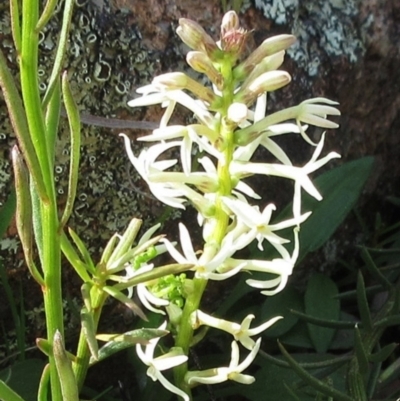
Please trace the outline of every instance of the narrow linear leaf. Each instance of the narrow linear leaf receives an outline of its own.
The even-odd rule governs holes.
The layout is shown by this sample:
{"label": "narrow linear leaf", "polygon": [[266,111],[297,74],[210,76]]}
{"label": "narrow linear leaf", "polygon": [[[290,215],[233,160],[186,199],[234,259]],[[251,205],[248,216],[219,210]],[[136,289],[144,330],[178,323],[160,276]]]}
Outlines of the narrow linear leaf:
{"label": "narrow linear leaf", "polygon": [[32,205],[29,187],[29,175],[22,157],[17,146],[15,145],[12,150],[12,158],[16,192],[17,197],[16,216],[16,223],[24,254],[26,263],[33,278],[43,287],[44,285],[44,279],[36,267],[33,257],[33,234]]}
{"label": "narrow linear leaf", "polygon": [[194,266],[191,264],[171,264],[159,267],[158,267],[148,272],[136,275],[131,279],[129,281],[117,284],[113,287],[117,290],[123,290],[135,286],[139,284],[172,274],[178,274],[190,270]]}
{"label": "narrow linear leaf", "polygon": [[400,325],[400,315],[392,315],[394,316],[389,316],[384,318],[380,320],[375,322],[374,325],[376,327],[387,327]]}
{"label": "narrow linear leaf", "polygon": [[46,139],[47,138],[49,153],[49,158],[53,166],[55,162],[55,157],[56,143],[60,118],[61,104],[61,100],[60,79],[58,79],[55,84],[55,87],[46,110],[45,118],[45,122],[47,133]]}
{"label": "narrow linear leaf", "polygon": [[92,283],[92,281],[88,274],[88,269],[85,264],[80,258],[73,247],[64,231],[60,237],[60,241],[61,249],[64,255],[75,270],[84,282]]}
{"label": "narrow linear leaf", "polygon": [[359,271],[357,277],[357,287],[356,291],[357,295],[357,302],[358,308],[360,315],[361,321],[365,329],[369,331],[372,329],[372,320],[368,303],[364,280],[361,271]]}
{"label": "narrow linear leaf", "polygon": [[369,362],[378,363],[385,361],[389,356],[391,356],[398,346],[398,344],[396,343],[392,343],[385,346],[381,349],[373,354],[369,355],[368,360]]}
{"label": "narrow linear leaf", "polygon": [[51,97],[62,68],[64,55],[66,54],[66,49],[68,38],[69,29],[71,21],[73,10],[74,0],[65,0],[64,7],[63,17],[60,35],[59,40],[57,47],[57,51],[54,62],[52,71],[49,80],[46,93],[43,99],[42,104],[43,109],[45,109]]}
{"label": "narrow linear leaf", "polygon": [[104,286],[103,291],[107,293],[122,303],[130,309],[143,320],[148,321],[147,317],[146,316],[139,306],[131,299],[121,292],[112,287],[108,286]]}
{"label": "narrow linear leaf", "polygon": [[11,29],[14,42],[15,48],[17,52],[17,56],[21,54],[22,44],[21,36],[20,15],[18,0],[11,0],[10,3],[11,25]]}
{"label": "narrow linear leaf", "polygon": [[43,370],[39,385],[37,401],[48,401],[49,386],[50,378],[50,365],[48,364],[47,363]]}
{"label": "narrow linear leaf", "polygon": [[65,350],[64,343],[60,332],[56,331],[53,341],[53,353],[58,374],[60,378],[61,391],[64,401],[79,401],[79,393],[77,384],[74,373],[72,367],[71,361],[69,359]]}
{"label": "narrow linear leaf", "polygon": [[71,153],[70,158],[69,181],[67,198],[65,208],[60,222],[59,233],[62,231],[72,212],[75,200],[78,180],[80,154],[81,136],[80,129],[81,129],[79,113],[69,86],[67,75],[65,71],[62,77],[62,90],[64,102],[68,118],[71,140]]}
{"label": "narrow linear leaf", "polygon": [[82,308],[81,313],[81,323],[83,332],[90,351],[93,358],[96,360],[98,359],[98,346],[96,338],[96,326],[93,318],[93,314],[89,312],[86,308]]}
{"label": "narrow linear leaf", "polygon": [[50,19],[53,14],[55,8],[57,4],[57,0],[48,0],[41,15],[37,24],[36,29],[37,32],[41,31]]}
{"label": "narrow linear leaf", "polygon": [[107,265],[109,262],[109,260],[115,248],[117,241],[119,238],[118,234],[115,233],[110,239],[107,244],[102,254],[99,264],[103,265]]}
{"label": "narrow linear leaf", "polygon": [[92,286],[90,283],[86,282],[81,286],[81,290],[82,298],[84,302],[86,308],[88,312],[92,311],[92,306],[90,293]]}
{"label": "narrow linear leaf", "polygon": [[68,228],[69,233],[80,253],[83,258],[85,266],[90,273],[94,275],[96,274],[96,271],[95,266],[91,258],[90,254],[88,250],[83,242],[75,232],[75,231],[70,228]]}
{"label": "narrow linear leaf", "polygon": [[29,131],[28,124],[22,101],[12,76],[7,66],[7,62],[1,50],[0,51],[0,84],[8,110],[13,128],[14,131],[18,139],[18,143],[21,149],[28,167],[29,171],[32,176],[37,191],[40,197],[44,202],[48,202],[49,198],[42,173],[38,157]]}
{"label": "narrow linear leaf", "polygon": [[390,289],[392,285],[391,284],[386,278],[379,270],[372,258],[367,248],[366,247],[362,247],[361,252],[361,256],[365,263],[369,271],[380,284],[386,289]]}
{"label": "narrow linear leaf", "polygon": [[335,329],[352,329],[357,322],[347,321],[336,321],[324,319],[317,318],[292,309],[290,309],[290,312],[294,315],[298,316],[300,319],[312,324],[323,327],[327,327]]}
{"label": "narrow linear leaf", "polygon": [[326,395],[334,398],[335,401],[354,401],[351,397],[325,384],[321,381],[315,378],[306,371],[299,365],[295,359],[291,357],[282,344],[278,340],[278,346],[280,350],[292,368],[304,381],[317,390]]}
{"label": "narrow linear leaf", "polygon": [[358,364],[359,368],[359,373],[364,377],[368,374],[369,370],[369,366],[367,353],[364,346],[362,337],[359,329],[356,325],[354,330],[355,340],[355,351]]}
{"label": "narrow linear leaf", "polygon": [[132,219],[128,226],[111,256],[109,258],[108,263],[110,266],[117,260],[124,256],[130,249],[140,229],[142,224],[142,220],[138,219]]}

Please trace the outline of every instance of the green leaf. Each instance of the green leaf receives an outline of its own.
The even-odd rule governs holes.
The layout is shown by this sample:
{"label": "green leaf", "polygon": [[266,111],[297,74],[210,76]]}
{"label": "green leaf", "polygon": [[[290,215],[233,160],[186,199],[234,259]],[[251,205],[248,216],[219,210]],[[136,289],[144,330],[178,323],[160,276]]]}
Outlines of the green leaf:
{"label": "green leaf", "polygon": [[300,260],[308,253],[319,249],[331,236],[343,221],[355,204],[359,197],[363,187],[370,174],[374,160],[372,157],[366,157],[345,164],[337,168],[331,170],[318,177],[315,181],[315,185],[323,196],[323,200],[320,202],[304,193],[302,204],[302,209],[306,211],[312,210],[312,214],[301,227],[300,236]]}
{"label": "green leaf", "polygon": [[[45,364],[44,362],[38,359],[28,359],[21,362],[17,362],[9,368],[0,371],[0,381],[7,381],[7,385],[26,401],[36,401],[41,373]],[[0,400],[17,401],[17,398],[7,398],[5,392],[7,390],[2,384],[0,392]]]}
{"label": "green leaf", "polygon": [[[308,283],[305,295],[305,311],[307,315],[317,318],[328,320],[338,320],[340,315],[340,301],[334,297],[338,294],[338,290],[336,284],[329,278],[321,274],[314,274],[310,279]],[[334,337],[336,330],[331,328],[317,326],[307,322],[308,331],[312,342],[317,352],[322,353],[327,351]]]}
{"label": "green leaf", "polygon": [[71,362],[66,352],[63,339],[61,333],[57,330],[54,335],[53,342],[53,353],[57,370],[58,375],[60,379],[61,391],[64,401],[79,401],[79,396],[78,385],[73,371]]}
{"label": "green leaf", "polygon": [[389,356],[393,355],[393,352],[398,348],[398,344],[394,343],[390,343],[378,351],[368,356],[368,360],[369,362],[378,363],[385,361]]}
{"label": "green leaf", "polygon": [[[366,157],[345,164],[329,171],[317,177],[313,182],[323,197],[323,200],[318,201],[306,193],[302,193],[302,208],[303,212],[312,211],[311,216],[301,225],[300,234],[300,250],[297,264],[310,252],[316,251],[328,240],[344,220],[354,206],[360,195],[363,187],[370,174],[374,160],[372,157]],[[252,258],[268,259],[275,256],[269,251],[259,251],[254,242],[250,246]],[[292,216],[292,202],[284,208],[284,210],[273,221],[273,223],[279,222]],[[280,230],[280,233],[284,238],[292,236],[292,229]]]}
{"label": "green leaf", "polygon": [[89,312],[86,307],[83,307],[81,311],[81,320],[82,330],[85,337],[91,353],[91,354],[96,360],[98,356],[98,346],[96,338],[96,325],[94,321],[93,313]]}
{"label": "green leaf", "polygon": [[359,270],[357,277],[357,302],[358,308],[363,326],[367,330],[372,330],[372,319],[369,307],[368,302],[365,285],[362,273]]}
{"label": "green leaf", "polygon": [[5,383],[4,382],[0,380],[0,399],[3,401],[24,401],[24,399],[22,398]]}
{"label": "green leaf", "polygon": [[267,297],[261,308],[261,320],[266,321],[276,316],[281,316],[284,318],[277,322],[264,333],[268,337],[279,337],[289,331],[298,321],[298,317],[294,315],[290,312],[290,309],[303,310],[303,303],[300,294],[293,287],[287,286],[283,291],[271,297]]}
{"label": "green leaf", "polygon": [[121,334],[101,334],[96,336],[100,341],[109,340],[104,346],[99,349],[98,355],[98,359],[96,361],[92,356],[90,360],[90,364],[92,365],[100,361],[105,359],[114,354],[122,350],[129,348],[138,344],[146,344],[152,339],[164,336],[170,332],[165,330],[155,329],[151,329],[143,328],[141,329],[134,330]]}
{"label": "green leaf", "polygon": [[304,381],[317,390],[326,395],[336,400],[341,401],[354,401],[352,398],[341,392],[329,386],[323,382],[319,380],[314,377],[300,366],[298,362],[294,359],[278,341],[278,345],[282,353],[293,369],[301,378]]}

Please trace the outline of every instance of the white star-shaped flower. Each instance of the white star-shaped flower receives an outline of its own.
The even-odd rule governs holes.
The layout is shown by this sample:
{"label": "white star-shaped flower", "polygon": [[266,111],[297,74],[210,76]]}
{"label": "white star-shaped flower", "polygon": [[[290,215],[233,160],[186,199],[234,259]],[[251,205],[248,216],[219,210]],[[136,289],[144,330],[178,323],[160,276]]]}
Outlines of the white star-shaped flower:
{"label": "white star-shaped flower", "polygon": [[296,218],[289,219],[275,224],[270,224],[272,212],[277,208],[272,204],[267,205],[261,213],[257,206],[250,206],[247,202],[237,199],[223,197],[222,200],[233,213],[238,221],[250,229],[246,235],[245,233],[246,241],[243,237],[240,241],[243,242],[240,247],[242,248],[252,241],[255,237],[258,241],[258,249],[263,250],[262,242],[265,240],[269,241],[280,253],[282,250],[282,244],[290,242],[290,241],[281,237],[273,232],[294,226],[298,226],[308,218],[311,212],[303,214]]}
{"label": "white star-shaped flower", "polygon": [[260,334],[274,324],[274,323],[283,318],[280,316],[275,317],[257,327],[250,329],[250,325],[255,316],[251,314],[245,317],[241,324],[217,318],[209,315],[199,310],[192,313],[191,319],[193,328],[197,328],[201,325],[206,325],[221,330],[225,331],[233,335],[235,340],[241,343],[247,350],[252,350],[256,342],[250,337]]}
{"label": "white star-shaped flower", "polygon": [[[189,396],[171,383],[163,376],[161,372],[179,365],[187,361],[188,357],[182,353],[182,351],[176,348],[166,354],[162,355],[158,357],[154,357],[154,354],[159,338],[149,340],[149,344],[145,346],[144,352],[140,344],[136,344],[136,352],[141,361],[148,366],[147,375],[152,378],[153,381],[158,381],[169,391],[181,397],[186,401],[190,400]],[[168,323],[165,322],[158,328],[164,331]]]}
{"label": "white star-shaped flower", "polygon": [[217,268],[221,266],[223,262],[234,254],[236,250],[233,245],[231,238],[228,236],[219,249],[209,244],[205,248],[201,256],[198,258],[192,244],[190,235],[186,227],[181,222],[179,225],[181,247],[183,251],[183,256],[168,239],[162,239],[162,240],[171,256],[175,261],[181,264],[185,264],[189,263],[194,265],[195,275],[198,278],[217,280],[223,280],[232,276],[241,270],[241,266],[237,266],[228,272],[221,274],[216,272]]}
{"label": "white star-shaped flower", "polygon": [[302,167],[297,167],[288,165],[284,165],[263,163],[238,163],[233,161],[231,165],[231,174],[238,176],[252,174],[262,174],[276,176],[291,179],[295,182],[293,206],[293,214],[296,219],[301,219],[301,188],[302,188],[313,197],[318,200],[322,200],[322,197],[312,182],[308,175],[319,169],[329,161],[334,158],[338,158],[341,156],[335,152],[331,152],[326,156],[318,160],[317,160],[322,150],[324,142],[325,134],[323,134],[319,143],[315,150],[313,155],[309,162]]}
{"label": "white star-shaped flower", "polygon": [[256,379],[252,376],[241,373],[246,369],[247,369],[254,360],[260,348],[261,338],[259,338],[246,358],[239,364],[239,348],[237,342],[233,340],[232,344],[231,361],[228,367],[214,368],[201,371],[190,371],[185,375],[185,380],[191,387],[199,383],[206,384],[212,384],[221,383],[228,380],[232,380],[244,384],[252,384]]}

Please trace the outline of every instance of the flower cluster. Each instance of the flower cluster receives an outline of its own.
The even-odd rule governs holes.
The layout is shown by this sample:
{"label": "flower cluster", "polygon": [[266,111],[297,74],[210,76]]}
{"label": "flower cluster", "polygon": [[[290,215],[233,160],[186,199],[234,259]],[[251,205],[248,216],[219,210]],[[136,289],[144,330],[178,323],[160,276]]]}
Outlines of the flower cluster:
{"label": "flower cluster", "polygon": [[[319,201],[322,197],[308,176],[339,154],[332,152],[321,158],[325,135],[315,144],[306,133],[310,125],[326,128],[337,128],[337,124],[326,118],[331,115],[339,115],[334,102],[324,98],[315,98],[266,116],[267,94],[289,84],[291,77],[287,72],[278,69],[282,64],[285,51],[296,39],[291,35],[279,35],[266,40],[245,59],[244,55],[245,43],[249,33],[239,27],[238,15],[231,11],[222,20],[220,41],[216,42],[193,20],[180,19],[177,33],[192,50],[187,54],[187,62],[196,71],[206,75],[213,87],[206,87],[185,73],[168,73],[154,78],[151,84],[137,90],[142,96],[127,103],[133,107],[160,104],[165,110],[158,129],[138,140],[155,143],[136,156],[133,152],[128,137],[123,135],[129,158],[156,198],[170,207],[184,209],[189,202],[197,211],[204,242],[202,251],[195,250],[188,230],[183,224],[179,224],[181,253],[167,238],[161,240],[171,256],[177,263],[193,265],[193,291],[188,291],[186,304],[182,312],[190,322],[181,321],[176,327],[177,335],[176,346],[186,350],[191,339],[184,339],[201,325],[207,325],[231,333],[234,337],[230,367],[185,373],[182,379],[185,384],[177,383],[180,388],[190,388],[200,383],[218,383],[228,379],[250,384],[254,378],[241,373],[254,359],[260,346],[260,339],[254,341],[251,337],[259,334],[281,317],[276,317],[254,329],[249,329],[253,315],[249,315],[241,324],[221,320],[206,314],[199,309],[201,294],[209,280],[225,280],[240,272],[255,272],[268,273],[265,279],[247,279],[247,285],[261,290],[264,295],[273,295],[282,290],[291,274],[299,253],[299,228],[312,212],[301,210],[302,189]],[[273,223],[276,206],[269,202],[262,210],[254,202],[262,197],[246,182],[246,178],[257,174],[287,178],[294,184],[292,217]],[[310,161],[302,166],[295,166],[274,137],[289,133],[299,135],[315,149]],[[235,254],[256,240],[261,251],[266,246],[275,250],[278,257],[272,260],[244,259],[235,258]],[[177,103],[193,112],[197,122],[187,125],[168,125]],[[259,147],[266,148],[275,162],[259,163],[250,161]],[[250,351],[249,355],[239,364],[239,343]],[[179,148],[181,171],[178,167],[178,159],[170,158],[171,148]],[[285,238],[279,233],[289,228],[293,234],[291,238]],[[203,155],[197,159],[199,168],[193,169],[192,157],[199,154]],[[140,351],[139,356],[148,364],[148,358]],[[153,364],[151,377],[158,378]],[[292,244],[290,252],[286,244]]]}

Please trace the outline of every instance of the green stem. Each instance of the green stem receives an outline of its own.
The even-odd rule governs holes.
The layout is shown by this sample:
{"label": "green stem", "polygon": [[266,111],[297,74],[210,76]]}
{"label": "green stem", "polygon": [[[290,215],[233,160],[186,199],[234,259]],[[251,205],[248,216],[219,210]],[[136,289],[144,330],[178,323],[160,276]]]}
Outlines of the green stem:
{"label": "green stem", "polygon": [[[194,278],[193,281],[194,288],[192,293],[187,297],[181,319],[181,323],[175,343],[175,347],[181,347],[184,353],[188,356],[191,341],[192,341],[194,331],[190,322],[190,317],[192,313],[198,309],[205,289],[207,284],[207,280],[198,278]],[[176,385],[184,391],[191,397],[191,391],[188,385],[185,383],[184,378],[188,370],[188,364],[185,363],[178,366],[174,369],[174,378]]]}
{"label": "green stem", "polygon": [[[52,344],[54,336],[57,330],[64,336],[62,299],[61,284],[61,270],[60,239],[57,231],[59,223],[53,176],[53,165],[46,135],[46,128],[41,105],[37,71],[38,59],[38,34],[35,29],[38,21],[39,0],[24,0],[22,4],[22,45],[20,61],[20,68],[22,95],[30,134],[39,162],[40,168],[47,194],[50,195],[48,199],[40,199],[40,205],[34,217],[40,222],[41,234],[37,241],[41,258],[44,281],[43,291],[48,341]],[[55,401],[62,400],[61,388],[54,357],[50,355],[49,360],[50,365],[51,399]]]}
{"label": "green stem", "polygon": [[[216,212],[212,219],[216,221],[214,232],[211,237],[207,239],[202,252],[206,252],[209,246],[213,249],[221,244],[226,234],[229,221],[229,217],[223,209],[221,197],[230,195],[232,190],[232,182],[229,167],[233,157],[234,143],[233,129],[226,120],[227,111],[233,100],[234,88],[234,84],[232,76],[232,65],[228,60],[221,64],[221,72],[224,78],[224,89],[222,93],[222,103],[221,118],[219,126],[219,133],[218,137],[222,138],[224,158],[223,156],[223,162],[219,161],[217,167],[218,179],[220,186],[216,202]],[[193,278],[193,291],[187,296],[182,314],[181,321],[175,343],[175,347],[180,347],[187,356],[192,342],[194,331],[192,327],[190,318],[192,313],[199,309],[202,297],[208,281],[205,279]],[[176,385],[191,397],[191,389],[185,381],[185,376],[188,370],[188,364],[186,363],[177,366],[174,370],[174,377]]]}
{"label": "green stem", "polygon": [[[89,366],[90,358],[91,354],[86,337],[82,328],[80,334],[77,351],[77,361],[73,365],[73,369],[78,387],[80,391],[84,383]],[[93,311],[93,319],[95,327],[95,332],[97,332],[97,328],[101,314],[104,303],[108,296],[109,295],[101,291],[90,301],[95,307]]]}

